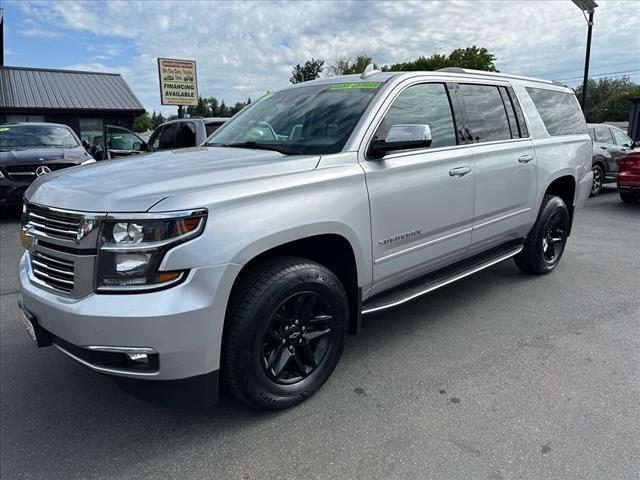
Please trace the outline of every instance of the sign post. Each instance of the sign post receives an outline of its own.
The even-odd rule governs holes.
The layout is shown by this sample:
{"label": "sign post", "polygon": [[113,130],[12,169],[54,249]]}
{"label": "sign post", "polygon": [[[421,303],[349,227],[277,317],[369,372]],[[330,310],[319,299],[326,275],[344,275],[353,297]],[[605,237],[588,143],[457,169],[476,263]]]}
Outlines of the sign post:
{"label": "sign post", "polygon": [[161,105],[173,105],[178,107],[178,117],[182,119],[184,115],[183,106],[197,106],[198,102],[198,92],[197,83],[196,62],[192,60],[182,60],[176,59],[158,58],[158,68],[160,84]]}

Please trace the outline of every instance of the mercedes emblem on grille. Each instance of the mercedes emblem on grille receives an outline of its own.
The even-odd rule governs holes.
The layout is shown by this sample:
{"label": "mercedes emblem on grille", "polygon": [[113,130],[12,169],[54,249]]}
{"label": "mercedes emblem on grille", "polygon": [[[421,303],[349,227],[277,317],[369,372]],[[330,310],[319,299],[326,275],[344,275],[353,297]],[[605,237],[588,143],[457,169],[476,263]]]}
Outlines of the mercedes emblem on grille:
{"label": "mercedes emblem on grille", "polygon": [[46,174],[51,173],[51,169],[49,167],[45,166],[39,166],[35,171],[36,176],[38,176],[38,177]]}

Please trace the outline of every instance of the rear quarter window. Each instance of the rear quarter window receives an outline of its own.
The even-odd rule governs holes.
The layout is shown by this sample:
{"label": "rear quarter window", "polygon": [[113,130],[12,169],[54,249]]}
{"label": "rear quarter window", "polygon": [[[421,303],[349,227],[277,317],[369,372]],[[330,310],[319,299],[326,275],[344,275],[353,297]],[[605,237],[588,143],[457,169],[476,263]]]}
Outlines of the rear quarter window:
{"label": "rear quarter window", "polygon": [[557,136],[587,133],[587,128],[583,113],[574,95],[570,93],[550,90],[526,87],[526,89],[537,109],[545,125],[547,132],[552,136]]}

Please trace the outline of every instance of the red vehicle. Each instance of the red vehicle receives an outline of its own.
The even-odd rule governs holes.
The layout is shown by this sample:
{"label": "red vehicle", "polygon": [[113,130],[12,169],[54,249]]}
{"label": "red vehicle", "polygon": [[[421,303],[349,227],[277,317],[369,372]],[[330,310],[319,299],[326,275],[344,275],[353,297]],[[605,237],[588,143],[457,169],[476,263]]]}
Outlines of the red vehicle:
{"label": "red vehicle", "polygon": [[617,186],[621,199],[626,202],[636,202],[640,200],[640,151],[634,151],[627,154],[619,160],[619,170],[617,180]]}

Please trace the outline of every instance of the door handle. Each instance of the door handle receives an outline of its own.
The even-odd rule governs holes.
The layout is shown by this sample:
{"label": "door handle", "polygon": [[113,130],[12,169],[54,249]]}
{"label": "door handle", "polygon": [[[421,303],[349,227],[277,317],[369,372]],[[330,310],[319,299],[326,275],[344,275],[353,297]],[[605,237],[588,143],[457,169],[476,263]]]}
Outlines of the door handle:
{"label": "door handle", "polygon": [[600,146],[600,149],[605,150],[607,150],[607,147],[605,146]]}
{"label": "door handle", "polygon": [[531,154],[526,154],[519,157],[518,160],[521,163],[525,163],[525,164],[533,160],[534,158],[535,157]]}
{"label": "door handle", "polygon": [[451,177],[462,177],[471,171],[471,167],[469,166],[465,166],[463,167],[459,167],[452,169],[448,172]]}

